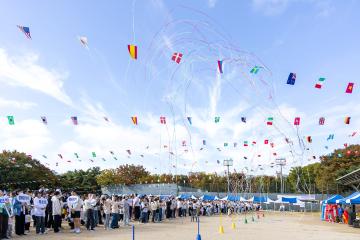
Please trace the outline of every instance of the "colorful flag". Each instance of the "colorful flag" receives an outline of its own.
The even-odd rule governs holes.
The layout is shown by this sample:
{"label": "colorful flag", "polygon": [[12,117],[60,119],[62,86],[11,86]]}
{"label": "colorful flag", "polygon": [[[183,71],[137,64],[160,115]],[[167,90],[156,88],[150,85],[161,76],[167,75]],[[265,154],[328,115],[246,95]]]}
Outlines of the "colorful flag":
{"label": "colorful flag", "polygon": [[9,126],[10,125],[14,125],[15,124],[14,120],[14,116],[7,116]]}
{"label": "colorful flag", "polygon": [[245,123],[246,123],[247,119],[246,121],[246,117],[241,117],[241,121]]}
{"label": "colorful flag", "polygon": [[348,83],[346,90],[346,94],[347,93],[351,94],[353,90],[354,84],[355,83]]}
{"label": "colorful flag", "polygon": [[237,146],[237,143],[235,141],[233,144],[234,148],[238,147]]}
{"label": "colorful flag", "polygon": [[321,89],[322,87],[323,82],[324,84],[325,78],[324,77],[320,77],[317,83],[315,84],[315,88]]}
{"label": "colorful flag", "polygon": [[319,125],[324,125],[325,121],[325,118],[324,117],[320,117],[319,121]]}
{"label": "colorful flag", "polygon": [[275,152],[274,151],[273,156],[276,156],[278,154]]}
{"label": "colorful flag", "polygon": [[166,118],[164,116],[160,116],[160,123],[162,124],[166,124]]}
{"label": "colorful flag", "polygon": [[137,51],[138,53],[137,48],[137,46],[133,45],[128,45],[128,50],[131,57],[132,58],[136,60],[137,58]]}
{"label": "colorful flag", "polygon": [[345,117],[344,122],[346,124],[350,124],[350,121],[351,117]]}
{"label": "colorful flag", "polygon": [[63,159],[63,158],[62,154],[58,154],[59,158]]}
{"label": "colorful flag", "polygon": [[117,157],[113,157],[114,160],[118,160]]}
{"label": "colorful flag", "polygon": [[287,84],[292,85],[294,85],[296,80],[296,73],[290,73],[288,77]]}
{"label": "colorful flag", "polygon": [[87,37],[83,36],[82,36],[78,37],[78,38],[80,42],[83,46],[84,47],[88,49],[88,41]]}
{"label": "colorful flag", "polygon": [[92,152],[92,157],[96,157],[96,153],[94,152]]}
{"label": "colorful flag", "polygon": [[46,155],[42,155],[43,158],[47,159],[47,156]]}
{"label": "colorful flag", "polygon": [[334,134],[330,134],[327,139],[327,141],[335,139],[334,138]]}
{"label": "colorful flag", "polygon": [[47,118],[44,116],[42,116],[41,119],[43,123],[43,124],[47,125]]}
{"label": "colorful flag", "polygon": [[20,25],[17,25],[17,26],[25,35],[28,39],[32,39],[30,34],[30,30],[29,27],[25,27]]}
{"label": "colorful flag", "polygon": [[224,147],[227,147],[228,145],[228,143],[224,143]]}
{"label": "colorful flag", "polygon": [[203,145],[206,145],[206,140],[201,141],[203,142]]}
{"label": "colorful flag", "polygon": [[311,136],[307,136],[306,138],[308,143],[312,143],[312,137]]}
{"label": "colorful flag", "polygon": [[294,125],[298,126],[299,124],[300,126],[300,117],[296,117],[294,120]]}
{"label": "colorful flag", "polygon": [[257,74],[259,71],[261,67],[257,66],[255,66],[251,69],[250,73],[255,74]]}
{"label": "colorful flag", "polygon": [[347,142],[346,144],[345,142],[344,147],[347,148],[348,146]]}
{"label": "colorful flag", "polygon": [[271,141],[270,145],[273,149],[274,147],[274,143],[272,142]]}
{"label": "colorful flag", "polygon": [[351,137],[354,137],[357,133],[358,132],[353,132],[351,135]]}
{"label": "colorful flag", "polygon": [[131,150],[126,150],[126,151],[130,156],[131,154]]}
{"label": "colorful flag", "polygon": [[264,144],[268,144],[269,142],[269,140],[265,139],[264,142]]}
{"label": "colorful flag", "polygon": [[179,64],[182,58],[183,54],[181,53],[174,53],[172,56],[172,60]]}
{"label": "colorful flag", "polygon": [[192,118],[191,117],[187,117],[187,119],[190,125],[192,125]]}
{"label": "colorful flag", "polygon": [[79,158],[79,157],[78,153],[74,153],[75,157],[78,158]]}
{"label": "colorful flag", "polygon": [[256,145],[256,141],[252,141],[252,145]]}
{"label": "colorful flag", "polygon": [[138,120],[136,116],[132,116],[131,118],[134,125],[137,125],[138,124]]}
{"label": "colorful flag", "polygon": [[216,61],[218,62],[218,67],[219,73],[221,73],[222,75],[223,71],[223,61],[221,60]]}
{"label": "colorful flag", "polygon": [[245,147],[248,146],[248,141],[244,141],[244,145]]}
{"label": "colorful flag", "polygon": [[182,146],[185,147],[186,145],[186,141],[184,139],[182,142]]}
{"label": "colorful flag", "polygon": [[72,116],[71,118],[72,122],[74,125],[78,125],[78,120],[76,116]]}
{"label": "colorful flag", "polygon": [[109,122],[109,119],[108,118],[104,116],[105,117],[103,117],[105,121]]}
{"label": "colorful flag", "polygon": [[220,164],[220,160],[217,160],[217,164]]}
{"label": "colorful flag", "polygon": [[215,123],[219,123],[220,119],[220,117],[215,117]]}
{"label": "colorful flag", "polygon": [[267,125],[273,125],[273,117],[268,117],[267,121]]}

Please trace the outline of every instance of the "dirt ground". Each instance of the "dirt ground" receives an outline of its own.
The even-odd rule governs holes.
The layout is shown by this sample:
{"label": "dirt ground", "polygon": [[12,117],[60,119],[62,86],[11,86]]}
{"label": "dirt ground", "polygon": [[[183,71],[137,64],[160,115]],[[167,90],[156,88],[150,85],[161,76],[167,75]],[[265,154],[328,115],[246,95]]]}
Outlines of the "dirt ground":
{"label": "dirt ground", "polygon": [[[200,232],[202,240],[234,240],[238,239],[245,240],[271,240],[275,239],[308,240],[338,240],[342,239],[347,240],[360,240],[360,229],[353,228],[342,224],[334,224],[320,221],[319,214],[301,213],[275,213],[265,212],[265,216],[260,216],[259,220],[255,215],[253,222],[251,215],[246,217],[249,223],[245,224],[245,215],[230,217],[224,216],[202,217],[200,221]],[[140,240],[166,240],[164,239],[178,240],[191,239],[196,240],[197,230],[197,224],[190,222],[190,218],[167,221],[160,223],[153,223],[143,224],[135,223],[135,239]],[[47,235],[37,236],[32,228],[30,234],[22,237],[14,236],[14,239],[44,239],[48,240],[63,239],[72,239],[76,240],[89,239],[97,240],[116,239],[132,239],[132,231],[131,227],[125,227],[121,226],[120,229],[105,231],[102,226],[98,227],[95,232],[89,232],[85,230],[80,234],[69,233],[68,226],[64,223],[65,228],[62,233],[54,234],[51,230]],[[224,234],[219,234],[219,228],[221,224],[224,229]],[[232,229],[232,222],[235,222],[235,229]]]}

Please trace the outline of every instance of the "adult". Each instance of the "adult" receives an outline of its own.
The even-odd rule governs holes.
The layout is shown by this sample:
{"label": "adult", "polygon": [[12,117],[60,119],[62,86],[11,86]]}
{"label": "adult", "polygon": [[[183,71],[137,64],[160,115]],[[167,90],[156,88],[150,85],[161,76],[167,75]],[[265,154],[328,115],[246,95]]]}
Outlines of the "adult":
{"label": "adult", "polygon": [[111,206],[112,202],[109,196],[102,196],[101,198],[101,202],[105,216],[104,229],[107,230],[110,228],[110,222],[111,210]]}
{"label": "adult", "polygon": [[89,193],[87,198],[84,202],[84,209],[86,212],[86,218],[87,218],[86,222],[86,226],[87,230],[94,231],[95,229],[94,209],[94,208],[96,204],[96,201],[93,194]]}
{"label": "adult", "polygon": [[134,216],[134,220],[139,220],[140,216],[140,210],[141,212],[140,205],[140,199],[138,194],[136,194],[136,196],[133,200]]}
{"label": "adult", "polygon": [[48,203],[47,199],[44,197],[43,193],[38,191],[39,192],[35,192],[34,205],[34,214],[36,221],[36,234],[44,234],[45,232],[45,213],[46,207]]}
{"label": "adult", "polygon": [[9,239],[9,237],[7,233],[8,231],[8,223],[10,215],[9,210],[10,212],[11,205],[9,201],[9,197],[6,195],[0,190],[0,238],[3,239]]}
{"label": "adult", "polygon": [[61,200],[61,196],[60,191],[55,191],[54,196],[53,195],[51,199],[52,205],[53,225],[54,233],[58,233],[60,231],[61,221],[62,221],[61,214],[62,206],[63,204]]}
{"label": "adult", "polygon": [[119,205],[118,196],[112,196],[111,208],[111,212],[112,218],[110,227],[113,229],[118,228],[119,228],[119,223],[118,225],[119,219]]}
{"label": "adult", "polygon": [[15,217],[15,231],[16,235],[26,235],[25,232],[25,218],[24,207],[25,203],[19,201],[18,197],[23,194],[23,192],[18,190],[13,193],[14,197],[12,201],[13,209],[13,213]]}
{"label": "adult", "polygon": [[80,225],[81,227],[81,210],[83,205],[83,201],[82,200],[78,195],[76,191],[72,191],[70,197],[68,197],[67,202],[68,207],[69,207],[71,218],[73,219],[74,223],[74,231],[72,232],[79,233],[81,232]]}

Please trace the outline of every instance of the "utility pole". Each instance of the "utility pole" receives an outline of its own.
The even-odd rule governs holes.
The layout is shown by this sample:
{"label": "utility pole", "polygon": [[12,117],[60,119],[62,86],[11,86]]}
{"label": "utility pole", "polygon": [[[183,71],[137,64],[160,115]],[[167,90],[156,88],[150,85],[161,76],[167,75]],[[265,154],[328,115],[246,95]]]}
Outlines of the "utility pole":
{"label": "utility pole", "polygon": [[284,158],[279,158],[275,160],[276,165],[279,166],[280,166],[280,174],[281,188],[280,186],[281,190],[282,195],[284,192],[284,187],[283,174],[282,170],[284,165],[285,167],[286,163],[286,159]]}
{"label": "utility pole", "polygon": [[230,157],[230,159],[227,159],[223,160],[223,165],[227,167],[227,190],[229,196],[230,190],[230,178],[229,167],[232,166],[233,166],[233,161]]}

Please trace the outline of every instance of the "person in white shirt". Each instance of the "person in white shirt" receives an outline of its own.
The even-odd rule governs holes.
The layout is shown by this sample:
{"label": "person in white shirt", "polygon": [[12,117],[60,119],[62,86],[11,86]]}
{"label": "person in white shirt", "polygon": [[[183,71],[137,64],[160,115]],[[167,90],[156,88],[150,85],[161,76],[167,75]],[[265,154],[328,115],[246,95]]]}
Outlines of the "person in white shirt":
{"label": "person in white shirt", "polygon": [[110,228],[110,223],[111,207],[112,202],[109,196],[103,196],[101,197],[101,201],[103,208],[103,209],[105,216],[104,229],[107,230]]}
{"label": "person in white shirt", "polygon": [[111,208],[111,214],[112,216],[111,225],[110,225],[112,229],[119,228],[118,221],[119,223],[119,203],[118,196],[114,196],[112,197]]}
{"label": "person in white shirt", "polygon": [[129,207],[129,202],[126,196],[122,201],[123,202],[124,210],[124,224],[125,226],[129,225],[129,221],[130,217],[129,212],[130,212]]}
{"label": "person in white shirt", "polygon": [[36,233],[39,234],[44,234],[45,232],[45,210],[48,203],[47,199],[45,198],[41,192],[37,192],[35,193],[36,197],[34,199],[34,213],[36,220]]}
{"label": "person in white shirt", "polygon": [[88,197],[84,202],[84,209],[86,212],[87,219],[86,224],[87,231],[88,230],[94,231],[95,229],[94,212],[94,208],[96,204],[96,200],[94,199],[94,195],[90,193],[89,192]]}
{"label": "person in white shirt", "polygon": [[134,220],[139,220],[140,216],[140,199],[138,195],[136,195],[136,196],[133,200],[134,216]]}
{"label": "person in white shirt", "polygon": [[58,233],[61,225],[61,219],[62,221],[61,214],[62,206],[63,204],[61,200],[60,199],[61,196],[59,191],[55,191],[54,195],[51,200],[52,202],[52,211],[54,223],[53,222],[54,233]]}
{"label": "person in white shirt", "polygon": [[141,203],[141,222],[143,223],[147,223],[148,221],[148,209],[149,207],[148,202],[146,198],[145,197]]}
{"label": "person in white shirt", "polygon": [[82,200],[77,194],[74,190],[73,192],[72,190],[70,198],[69,196],[67,200],[68,207],[70,211],[71,215],[71,217],[74,221],[74,232],[76,233],[80,233],[81,219],[80,220],[81,214],[81,210],[83,205],[83,201]]}

